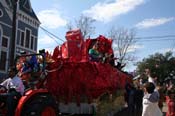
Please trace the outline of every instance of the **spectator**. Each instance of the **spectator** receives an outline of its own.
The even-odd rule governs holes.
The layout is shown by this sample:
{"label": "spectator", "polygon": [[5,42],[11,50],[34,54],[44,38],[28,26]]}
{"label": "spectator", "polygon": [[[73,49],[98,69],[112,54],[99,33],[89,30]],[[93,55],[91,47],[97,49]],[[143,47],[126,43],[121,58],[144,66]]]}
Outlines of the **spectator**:
{"label": "spectator", "polygon": [[154,84],[156,87],[156,83],[154,77],[155,79],[155,74],[150,71],[150,69],[145,69],[145,73],[148,79],[148,82],[150,82]]}
{"label": "spectator", "polygon": [[25,62],[18,61],[16,64],[16,68],[18,72],[17,74],[22,80],[26,89],[29,88],[29,84],[28,83],[31,76],[32,69],[31,69],[30,65],[27,61]]}
{"label": "spectator", "polygon": [[155,85],[153,83],[149,82],[147,82],[144,87],[144,90],[145,94],[143,98],[143,107],[142,116],[161,116],[163,115],[161,111],[158,106],[159,96],[158,92],[154,91],[155,89]]}
{"label": "spectator", "polygon": [[166,116],[175,116],[175,90],[173,89],[169,90],[168,89],[167,96],[168,94],[166,101],[168,108],[168,112],[167,110]]}
{"label": "spectator", "polygon": [[126,83],[125,88],[125,92],[126,90],[124,97],[125,101],[128,107],[129,102],[128,104],[129,100],[129,94],[131,86],[129,83]]}
{"label": "spectator", "polygon": [[142,109],[142,102],[144,94],[144,93],[141,87],[139,86],[137,86],[137,88],[135,92],[135,97],[134,102],[135,100],[135,111],[137,115],[138,113],[138,116],[140,116]]}
{"label": "spectator", "polygon": [[126,88],[126,92],[125,101],[126,101],[128,106],[128,110],[129,114],[134,114],[134,112],[135,108],[134,110],[135,106],[134,108],[135,102],[134,103],[135,94],[135,90],[134,86],[128,83],[127,85],[126,83],[125,90]]}
{"label": "spectator", "polygon": [[148,79],[148,82],[154,83],[154,81],[152,77],[151,78],[151,73],[149,69],[145,69],[145,73]]}
{"label": "spectator", "polygon": [[164,88],[162,86],[158,85],[157,86],[156,88],[159,93],[160,96],[159,99],[158,105],[161,111],[162,111],[163,105],[164,100],[165,101]]}

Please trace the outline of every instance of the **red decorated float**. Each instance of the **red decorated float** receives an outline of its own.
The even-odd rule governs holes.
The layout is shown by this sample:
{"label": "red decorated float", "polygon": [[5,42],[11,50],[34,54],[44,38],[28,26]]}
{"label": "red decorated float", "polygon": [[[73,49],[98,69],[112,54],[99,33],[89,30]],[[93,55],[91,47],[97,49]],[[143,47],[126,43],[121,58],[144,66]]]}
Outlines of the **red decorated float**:
{"label": "red decorated float", "polygon": [[[19,103],[16,109],[16,116],[18,116],[26,114],[30,116],[33,113],[37,115],[47,116],[48,114],[55,115],[58,113],[58,108],[61,113],[93,114],[94,110],[94,99],[98,99],[102,95],[107,93],[112,95],[114,93],[119,89],[124,89],[126,83],[131,83],[131,78],[126,74],[116,68],[111,64],[111,60],[115,59],[110,57],[105,57],[106,55],[111,56],[113,55],[112,44],[112,40],[105,37],[101,35],[94,39],[88,39],[84,40],[79,29],[73,30],[66,33],[66,39],[67,41],[60,46],[57,46],[54,50],[53,54],[51,55],[42,51],[38,54],[28,55],[23,55],[27,57],[41,55],[43,58],[37,57],[39,59],[37,63],[39,64],[40,70],[36,72],[32,71],[30,79],[27,79],[29,85],[33,85],[29,89],[19,101]],[[98,51],[102,54],[102,59],[97,62],[93,62],[89,60],[89,56],[88,51],[94,44],[98,44]],[[83,111],[84,109],[88,109],[88,111]],[[38,107],[38,110],[34,109]],[[72,109],[70,108],[75,107]]]}
{"label": "red decorated float", "polygon": [[[88,51],[93,45],[98,43],[98,50],[104,57],[106,53],[107,54],[111,55],[113,54],[112,45],[112,40],[105,37],[101,35],[95,39],[90,39],[90,38],[85,40],[82,38],[81,31],[79,30],[75,30],[67,32],[66,37],[67,41],[61,46],[55,48],[52,58],[54,61],[49,63],[47,67],[48,72],[48,76],[46,86],[49,91],[60,100],[60,99],[67,104],[68,103],[76,102],[77,104],[78,105],[83,102],[85,97],[89,104],[90,103],[95,99],[106,93],[112,94],[112,93],[116,92],[117,89],[124,89],[125,85],[127,82],[131,82],[131,78],[126,74],[117,69],[108,62],[110,60],[106,60],[106,62],[101,61],[97,62],[93,62],[89,60],[89,56]],[[114,59],[109,59],[112,60]]]}

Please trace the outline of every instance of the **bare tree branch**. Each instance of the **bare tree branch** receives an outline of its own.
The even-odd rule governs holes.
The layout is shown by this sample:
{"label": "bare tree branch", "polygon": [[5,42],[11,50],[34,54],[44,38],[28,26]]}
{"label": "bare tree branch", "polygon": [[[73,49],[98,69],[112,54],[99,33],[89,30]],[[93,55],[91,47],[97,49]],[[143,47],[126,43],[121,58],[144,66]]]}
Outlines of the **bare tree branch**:
{"label": "bare tree branch", "polygon": [[[83,38],[87,38],[93,34],[95,30],[95,26],[94,28],[93,23],[96,21],[92,19],[92,18],[84,16],[85,15],[81,15],[79,19],[75,20],[77,19],[74,20],[75,24],[75,28],[80,28],[83,36]],[[69,22],[67,25],[68,30],[72,30],[74,27],[73,28],[72,22]]]}
{"label": "bare tree branch", "polygon": [[113,39],[113,49],[114,49],[116,54],[114,55],[117,56],[119,58],[119,62],[122,63],[127,63],[125,62],[130,61],[134,58],[130,56],[128,52],[129,52],[130,47],[136,43],[135,34],[135,33],[134,29],[130,29],[130,30],[124,28],[120,28],[116,29],[117,28],[113,27],[109,30],[109,34],[108,34],[111,39]]}
{"label": "bare tree branch", "polygon": [[73,25],[72,22],[68,22],[66,25],[66,26],[68,30],[69,31],[73,29]]}

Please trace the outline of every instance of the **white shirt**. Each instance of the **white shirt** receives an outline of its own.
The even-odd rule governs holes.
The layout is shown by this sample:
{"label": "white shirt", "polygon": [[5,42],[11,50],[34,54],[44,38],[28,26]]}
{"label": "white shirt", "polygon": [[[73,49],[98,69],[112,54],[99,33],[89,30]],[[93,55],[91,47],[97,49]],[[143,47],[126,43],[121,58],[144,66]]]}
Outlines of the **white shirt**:
{"label": "white shirt", "polygon": [[154,83],[154,81],[152,77],[150,76],[148,76],[148,82]]}
{"label": "white shirt", "polygon": [[154,103],[149,101],[148,99],[144,98],[143,99],[143,107],[142,116],[163,116],[163,115],[160,109],[159,110],[158,102],[156,102]]}
{"label": "white shirt", "polygon": [[22,96],[24,92],[24,86],[22,81],[18,76],[14,76],[16,77],[6,79],[6,80],[1,83],[0,85],[4,86],[9,90],[11,88],[15,88],[17,92],[21,93]]}
{"label": "white shirt", "polygon": [[154,84],[156,87],[156,84],[154,80],[151,76],[148,76],[148,82],[150,82]]}

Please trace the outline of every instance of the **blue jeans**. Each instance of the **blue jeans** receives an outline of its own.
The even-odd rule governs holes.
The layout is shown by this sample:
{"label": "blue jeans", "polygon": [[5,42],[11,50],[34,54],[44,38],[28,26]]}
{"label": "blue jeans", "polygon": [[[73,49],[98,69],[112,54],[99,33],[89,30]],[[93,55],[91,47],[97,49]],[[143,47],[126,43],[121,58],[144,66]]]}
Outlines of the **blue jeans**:
{"label": "blue jeans", "polygon": [[18,103],[19,98],[20,100],[21,94],[15,91],[10,91],[12,92],[4,93],[0,94],[0,101],[5,103],[7,107],[7,116],[14,116],[16,107]]}

